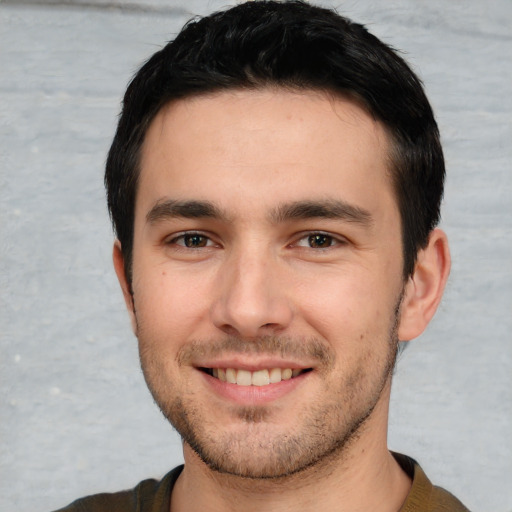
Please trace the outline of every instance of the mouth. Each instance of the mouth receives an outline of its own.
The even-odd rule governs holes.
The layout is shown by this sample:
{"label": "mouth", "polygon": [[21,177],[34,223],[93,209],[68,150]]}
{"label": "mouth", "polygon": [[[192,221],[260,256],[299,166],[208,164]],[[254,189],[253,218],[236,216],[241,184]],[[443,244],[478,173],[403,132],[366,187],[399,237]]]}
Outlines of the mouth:
{"label": "mouth", "polygon": [[285,368],[276,368],[262,369],[255,371],[249,371],[244,369],[230,368],[198,368],[203,372],[221,381],[240,386],[255,386],[260,387],[279,383],[279,382],[293,379],[305,373],[312,371],[312,368],[303,368],[299,369]]}

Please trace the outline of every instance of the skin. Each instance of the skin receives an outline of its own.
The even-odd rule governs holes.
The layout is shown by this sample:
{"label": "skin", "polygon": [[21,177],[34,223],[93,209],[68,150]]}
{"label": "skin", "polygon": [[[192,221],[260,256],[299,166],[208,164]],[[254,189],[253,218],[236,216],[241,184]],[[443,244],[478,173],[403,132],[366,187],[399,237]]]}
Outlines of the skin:
{"label": "skin", "polygon": [[[114,263],[138,339],[145,378],[160,408],[184,438],[185,468],[172,495],[171,510],[320,510],[400,510],[411,483],[388,452],[386,435],[391,378],[398,338],[408,341],[423,331],[439,303],[450,266],[445,233],[434,229],[428,247],[419,253],[414,275],[404,283],[399,213],[387,170],[388,143],[384,128],[352,101],[312,91],[263,90],[231,91],[177,101],[163,108],[149,127],[143,147],[135,213],[132,291],[126,281],[120,244],[114,246]],[[244,388],[222,382],[203,372],[202,368],[235,367],[253,371],[273,367],[308,370],[295,379],[269,386]]]}

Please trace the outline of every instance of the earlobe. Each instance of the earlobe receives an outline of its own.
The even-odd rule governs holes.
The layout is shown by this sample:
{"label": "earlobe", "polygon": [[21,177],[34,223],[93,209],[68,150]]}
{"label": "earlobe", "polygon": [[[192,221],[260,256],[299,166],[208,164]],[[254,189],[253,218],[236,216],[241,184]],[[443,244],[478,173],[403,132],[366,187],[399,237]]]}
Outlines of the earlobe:
{"label": "earlobe", "polygon": [[408,341],[420,335],[425,329],[432,318],[441,300],[448,277],[451,263],[448,243],[446,235],[441,229],[434,229],[431,233],[427,247],[418,252],[414,273],[407,282],[401,309],[400,324],[398,333],[400,341]]}
{"label": "earlobe", "polygon": [[116,240],[113,247],[113,262],[115,271],[122,290],[127,310],[130,316],[133,332],[137,335],[137,326],[131,285],[127,278],[125,270],[125,264],[120,241]]}

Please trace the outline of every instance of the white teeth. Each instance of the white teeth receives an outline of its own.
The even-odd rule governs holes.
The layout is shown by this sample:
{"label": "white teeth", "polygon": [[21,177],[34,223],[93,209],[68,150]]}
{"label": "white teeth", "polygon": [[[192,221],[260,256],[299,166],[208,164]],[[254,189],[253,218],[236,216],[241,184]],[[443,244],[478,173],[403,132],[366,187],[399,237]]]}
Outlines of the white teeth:
{"label": "white teeth", "polygon": [[293,374],[292,370],[287,368],[282,370],[282,380],[287,380],[291,379],[291,378]]}
{"label": "white teeth", "polygon": [[235,369],[231,368],[227,368],[225,372],[226,378],[226,380],[228,383],[235,384],[237,383],[237,373]]}
{"label": "white teeth", "polygon": [[238,370],[236,379],[236,383],[237,385],[246,386],[250,386],[252,383],[252,376],[250,371],[242,370]]}
{"label": "white teeth", "polygon": [[282,379],[281,373],[282,373],[280,368],[274,368],[270,370],[269,379],[270,383],[277,383],[281,381]]}
{"label": "white teeth", "polygon": [[270,379],[268,370],[264,369],[265,370],[260,370],[252,373],[252,379],[251,381],[252,385],[257,386],[262,386],[267,385],[270,383]]}
{"label": "white teeth", "polygon": [[283,369],[279,368],[264,369],[252,372],[246,370],[231,368],[212,368],[212,375],[222,381],[243,386],[265,386],[269,384],[279,383],[283,380],[288,380],[301,374],[303,370],[299,369],[293,369],[287,368]]}

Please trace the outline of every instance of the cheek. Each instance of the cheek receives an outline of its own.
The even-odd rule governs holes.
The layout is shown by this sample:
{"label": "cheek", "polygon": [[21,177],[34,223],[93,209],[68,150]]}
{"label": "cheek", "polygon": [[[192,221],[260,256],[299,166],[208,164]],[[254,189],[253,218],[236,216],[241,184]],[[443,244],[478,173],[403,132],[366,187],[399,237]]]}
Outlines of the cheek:
{"label": "cheek", "polygon": [[382,340],[386,342],[382,344],[385,351],[394,318],[394,312],[399,292],[394,292],[395,286],[367,273],[353,271],[344,273],[338,272],[321,281],[312,281],[301,289],[301,316],[310,325],[337,350],[347,350],[352,347],[356,350],[365,350],[365,347],[377,349],[376,342]]}
{"label": "cheek", "polygon": [[349,275],[337,272],[321,280],[312,280],[300,289],[302,309],[302,314],[310,323],[314,323],[323,329],[331,330],[340,328],[344,331],[353,327],[357,330],[356,325],[366,325],[370,319],[374,317],[375,309],[378,308],[379,297],[373,286],[369,285],[365,280],[359,278],[353,273]]}
{"label": "cheek", "polygon": [[169,341],[178,339],[183,336],[191,336],[205,314],[205,304],[206,296],[204,282],[192,279],[183,272],[171,273],[163,269],[149,273],[138,273],[138,279],[134,279],[133,288],[137,319],[139,330],[149,335],[152,341],[157,343],[160,339]]}

